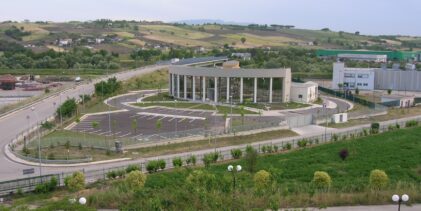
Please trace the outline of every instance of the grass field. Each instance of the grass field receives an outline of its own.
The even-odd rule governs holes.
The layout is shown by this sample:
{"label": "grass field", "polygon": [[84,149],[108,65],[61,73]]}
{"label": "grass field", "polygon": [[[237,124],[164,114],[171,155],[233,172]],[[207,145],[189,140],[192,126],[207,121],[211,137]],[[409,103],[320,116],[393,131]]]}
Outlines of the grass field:
{"label": "grass field", "polygon": [[[256,164],[256,170],[267,170],[271,175],[271,184],[261,189],[257,189],[254,184],[253,175],[246,171],[237,173],[237,188],[235,192],[231,189],[232,175],[226,169],[228,164],[241,164],[244,168],[246,164],[244,160],[239,160],[215,165],[208,168],[198,168],[211,176],[203,178],[206,183],[187,183],[187,178],[194,168],[182,168],[171,171],[148,175],[144,188],[137,190],[129,190],[121,180],[102,182],[92,186],[89,190],[71,194],[59,191],[54,194],[37,196],[39,200],[31,202],[26,199],[36,197],[32,194],[14,200],[17,206],[23,201],[34,203],[44,202],[43,206],[50,207],[70,206],[65,201],[69,196],[83,194],[88,197],[89,208],[94,208],[145,209],[184,210],[219,210],[225,208],[235,207],[239,210],[257,210],[299,207],[324,207],[350,205],[391,204],[391,194],[410,194],[410,204],[421,202],[421,142],[418,138],[421,134],[420,128],[399,130],[353,140],[337,142],[280,154],[272,154],[259,157]],[[372,169],[380,169],[385,171],[389,178],[389,182],[387,186],[379,190],[372,190],[369,185],[369,174]],[[319,170],[328,172],[332,179],[332,187],[328,190],[320,190],[311,185],[314,172]],[[349,155],[344,161],[338,156],[338,152],[343,149],[348,149]]]}

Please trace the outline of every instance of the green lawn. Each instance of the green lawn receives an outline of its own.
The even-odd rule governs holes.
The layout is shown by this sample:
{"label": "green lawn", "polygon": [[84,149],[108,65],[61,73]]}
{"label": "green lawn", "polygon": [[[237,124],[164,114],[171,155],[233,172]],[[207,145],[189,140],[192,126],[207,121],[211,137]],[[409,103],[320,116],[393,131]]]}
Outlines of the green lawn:
{"label": "green lawn", "polygon": [[[232,190],[232,175],[226,169],[229,164],[246,166],[245,160],[240,160],[213,165],[209,169],[198,168],[204,172],[208,172],[208,177],[202,178],[204,183],[192,184],[187,182],[187,178],[195,168],[182,168],[171,171],[148,175],[144,188],[137,190],[131,190],[120,180],[99,183],[83,193],[87,195],[90,208],[144,209],[149,210],[159,209],[168,210],[221,210],[235,207],[239,210],[259,210],[298,207],[323,207],[351,205],[391,204],[390,196],[396,193],[401,194],[405,193],[410,195],[410,203],[421,203],[421,142],[419,138],[421,134],[421,128],[403,129],[367,137],[317,146],[300,150],[294,150],[288,153],[272,154],[258,157],[256,169],[270,171],[272,183],[268,187],[261,189],[255,189],[253,178],[254,174],[244,171],[236,174],[236,192]],[[376,191],[369,188],[369,174],[372,169],[380,169],[385,171],[390,179],[387,187]],[[313,173],[320,170],[328,172],[332,179],[332,187],[328,190],[318,190],[311,185]],[[60,196],[54,200],[44,199],[43,207],[66,206],[66,197]],[[337,153],[343,149],[348,149],[349,157],[342,161]],[[55,201],[62,199],[61,205]]]}

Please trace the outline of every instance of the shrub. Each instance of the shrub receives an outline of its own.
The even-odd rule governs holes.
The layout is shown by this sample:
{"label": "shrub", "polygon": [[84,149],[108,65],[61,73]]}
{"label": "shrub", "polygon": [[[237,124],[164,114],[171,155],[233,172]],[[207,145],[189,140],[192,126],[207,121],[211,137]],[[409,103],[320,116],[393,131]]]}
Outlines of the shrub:
{"label": "shrub", "polygon": [[164,170],[166,166],[166,161],[161,159],[159,160],[158,161],[158,167],[162,170]]}
{"label": "shrub", "polygon": [[287,143],[287,144],[283,146],[283,150],[290,150],[292,147],[291,143]]}
{"label": "shrub", "polygon": [[396,129],[400,129],[400,124],[396,123]]}
{"label": "shrub", "polygon": [[219,157],[219,154],[216,152],[212,153],[205,154],[202,160],[204,163],[205,167],[209,167],[211,163],[216,163]]}
{"label": "shrub", "polygon": [[83,147],[81,143],[78,144],[78,149],[81,150],[83,149]]}
{"label": "shrub", "polygon": [[256,189],[261,190],[265,189],[265,188],[269,187],[269,186],[271,182],[271,177],[270,173],[264,170],[260,170],[255,174],[253,178]]}
{"label": "shrub", "polygon": [[130,172],[138,170],[139,172],[140,168],[138,165],[132,164],[128,166],[127,165],[126,171],[127,173],[131,173]]}
{"label": "shrub", "polygon": [[374,169],[376,170],[372,170],[370,174],[369,182],[372,189],[379,190],[387,186],[388,184],[388,177],[386,173],[382,170]]}
{"label": "shrub", "polygon": [[325,189],[325,190],[330,188],[331,184],[331,178],[327,172],[321,171],[316,171],[314,174],[313,180],[312,181],[316,188],[319,189]]}
{"label": "shrub", "polygon": [[73,175],[66,178],[67,182],[65,182],[65,183],[69,190],[73,192],[78,191],[84,189],[85,185],[85,177],[83,173],[81,172],[74,172]]}
{"label": "shrub", "polygon": [[174,167],[181,167],[183,164],[183,162],[181,158],[179,156],[178,158],[174,158],[172,161]]}
{"label": "shrub", "polygon": [[391,125],[388,126],[388,131],[393,131],[395,128],[395,126]]}
{"label": "shrub", "polygon": [[301,148],[303,148],[307,146],[308,142],[306,139],[303,139],[299,141],[298,140],[297,145]]}
{"label": "shrub", "polygon": [[277,145],[274,145],[273,147],[273,151],[276,152],[278,152],[279,148]]}
{"label": "shrub", "polygon": [[38,193],[46,193],[51,192],[55,190],[58,184],[57,178],[55,177],[51,177],[50,181],[43,183],[37,184],[35,188],[35,192]]}
{"label": "shrub", "polygon": [[254,172],[256,167],[257,161],[257,156],[258,156],[257,152],[253,147],[249,146],[247,146],[246,151],[246,153],[244,157],[246,170],[250,172]]}
{"label": "shrub", "polygon": [[49,153],[47,157],[48,160],[55,160],[55,156],[54,153]]}
{"label": "shrub", "polygon": [[344,160],[349,156],[349,152],[348,149],[343,149],[339,152],[339,156],[340,156],[342,160]]}
{"label": "shrub", "polygon": [[216,181],[216,179],[215,175],[212,174],[201,170],[196,170],[189,174],[189,175],[186,180],[188,185],[189,185],[193,187],[197,190],[199,190],[204,189],[208,191],[212,189],[215,185]]}
{"label": "shrub", "polygon": [[196,162],[197,160],[195,155],[191,155],[190,157],[186,159],[186,164],[188,165],[192,164],[190,165],[196,165]]}
{"label": "shrub", "polygon": [[372,123],[371,126],[371,130],[370,130],[372,134],[377,134],[379,132],[380,124],[378,123]]}
{"label": "shrub", "polygon": [[147,171],[150,173],[157,172],[159,169],[159,164],[157,160],[152,160],[154,161],[149,161],[146,167]]}
{"label": "shrub", "polygon": [[334,142],[338,141],[338,137],[339,138],[337,134],[333,134],[332,139]]}
{"label": "shrub", "polygon": [[126,178],[125,181],[128,186],[129,187],[133,189],[138,189],[143,188],[147,178],[147,176],[140,171],[138,170],[134,170],[129,173]]}
{"label": "shrub", "polygon": [[405,124],[405,127],[414,127],[418,125],[418,121],[414,120],[409,120],[411,121],[407,121]]}
{"label": "shrub", "polygon": [[239,149],[232,149],[231,152],[231,154],[234,159],[238,159],[241,158],[242,154],[242,151]]}
{"label": "shrub", "polygon": [[368,134],[368,133],[367,129],[363,129],[363,136],[367,136]]}

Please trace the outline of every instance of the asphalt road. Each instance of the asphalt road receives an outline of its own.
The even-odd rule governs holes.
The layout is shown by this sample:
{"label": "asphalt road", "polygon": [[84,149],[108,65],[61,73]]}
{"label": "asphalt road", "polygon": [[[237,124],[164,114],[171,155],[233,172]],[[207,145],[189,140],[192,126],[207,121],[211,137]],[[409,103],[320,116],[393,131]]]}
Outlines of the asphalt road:
{"label": "asphalt road", "polygon": [[[21,170],[32,167],[10,161],[5,155],[4,149],[6,145],[10,143],[12,139],[16,137],[16,135],[21,133],[27,130],[41,120],[41,121],[53,115],[58,105],[65,101],[66,98],[78,98],[79,95],[86,94],[91,94],[94,92],[94,88],[93,84],[102,79],[97,79],[87,84],[82,84],[55,96],[43,100],[33,105],[34,111],[32,111],[31,107],[21,110],[0,118],[0,145],[1,149],[0,156],[0,181],[15,179],[23,176]],[[148,66],[150,67],[141,68],[134,70],[117,73],[109,76],[110,77],[114,76],[119,80],[125,80],[137,75],[147,73],[166,66]],[[63,169],[50,169],[45,172],[56,172]],[[69,168],[62,168],[67,170]],[[27,118],[29,115],[29,121]],[[37,171],[35,174],[39,174]]]}

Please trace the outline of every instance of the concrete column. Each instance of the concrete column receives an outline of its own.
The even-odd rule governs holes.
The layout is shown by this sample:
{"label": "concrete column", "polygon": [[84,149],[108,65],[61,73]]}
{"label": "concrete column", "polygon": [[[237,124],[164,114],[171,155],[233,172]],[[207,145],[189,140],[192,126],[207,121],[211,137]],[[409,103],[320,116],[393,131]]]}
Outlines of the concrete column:
{"label": "concrete column", "polygon": [[202,77],[202,101],[205,101],[206,99],[206,77]]}
{"label": "concrete column", "polygon": [[230,79],[231,78],[227,77],[227,81],[226,96],[226,102],[229,103],[230,103]]}
{"label": "concrete column", "polygon": [[177,98],[180,98],[180,75],[177,75],[177,80],[176,78],[177,82],[176,81],[177,84]]}
{"label": "concrete column", "polygon": [[214,80],[214,102],[217,103],[218,101],[218,77],[215,77]]}
{"label": "concrete column", "polygon": [[172,96],[174,96],[175,92],[175,85],[174,87],[175,83],[175,78],[173,73],[171,77],[172,82],[171,93]]}
{"label": "concrete column", "polygon": [[169,85],[170,83],[169,90],[169,95],[172,95],[172,74],[169,74]]}
{"label": "concrete column", "polygon": [[196,87],[195,80],[195,76],[193,76],[192,79],[193,86],[191,87],[193,87],[192,90],[193,88],[192,93],[192,98],[194,102],[196,99],[196,89],[195,91]]}
{"label": "concrete column", "polygon": [[188,76],[184,75],[184,94],[183,98],[186,99],[187,99],[187,77]]}
{"label": "concrete column", "polygon": [[253,98],[254,103],[257,103],[257,80],[258,82],[257,78],[254,78],[254,96],[253,94],[254,100]]}
{"label": "concrete column", "polygon": [[272,92],[273,88],[273,79],[271,76],[270,80],[269,89],[269,103],[272,103],[272,94],[273,90]]}
{"label": "concrete column", "polygon": [[243,77],[241,77],[240,80],[240,103],[243,103]]}

